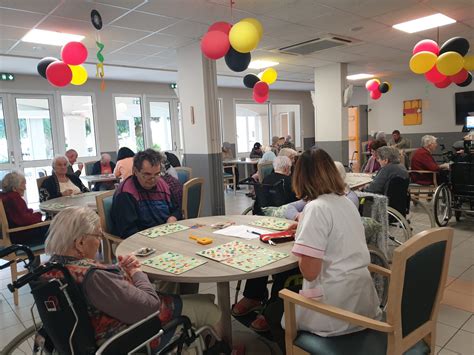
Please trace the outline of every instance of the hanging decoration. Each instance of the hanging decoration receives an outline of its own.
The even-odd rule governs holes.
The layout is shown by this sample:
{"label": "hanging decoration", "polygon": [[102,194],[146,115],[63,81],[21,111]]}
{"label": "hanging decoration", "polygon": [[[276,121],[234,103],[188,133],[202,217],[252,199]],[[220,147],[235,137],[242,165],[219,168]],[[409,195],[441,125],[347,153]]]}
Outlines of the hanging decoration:
{"label": "hanging decoration", "polygon": [[370,97],[374,100],[378,100],[381,96],[391,90],[391,84],[388,82],[381,82],[379,79],[375,78],[376,79],[371,79],[366,82],[365,86],[366,88],[369,92]]}
{"label": "hanging decoration", "polygon": [[102,53],[105,47],[105,45],[101,42],[100,35],[99,31],[101,30],[103,25],[101,15],[96,9],[91,11],[91,22],[93,26],[97,31],[96,36],[96,45],[98,49],[96,55],[98,62],[96,65],[96,77],[101,78],[101,82],[100,87],[101,91],[104,92],[106,88],[105,79],[104,80],[105,75],[104,68],[104,57]]}
{"label": "hanging decoration", "polygon": [[472,75],[469,71],[474,70],[474,56],[467,56],[470,46],[468,39],[460,37],[455,37],[446,41],[442,46],[438,46],[437,42],[427,39],[420,41],[414,46],[409,64],[411,71],[417,74],[424,74],[426,80],[432,83],[438,88],[447,88],[452,82],[458,86],[463,87],[468,86],[472,81]]}

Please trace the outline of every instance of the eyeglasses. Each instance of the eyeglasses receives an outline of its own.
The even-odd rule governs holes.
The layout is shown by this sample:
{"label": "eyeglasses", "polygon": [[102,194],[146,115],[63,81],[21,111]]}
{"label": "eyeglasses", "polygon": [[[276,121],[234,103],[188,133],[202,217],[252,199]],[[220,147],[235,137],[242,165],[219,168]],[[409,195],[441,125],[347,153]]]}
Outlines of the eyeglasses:
{"label": "eyeglasses", "polygon": [[138,172],[137,170],[137,174],[138,174],[143,178],[147,180],[155,180],[162,176],[161,170],[159,173],[155,174],[146,173]]}
{"label": "eyeglasses", "polygon": [[104,232],[102,231],[99,232],[101,233],[94,233],[86,234],[86,236],[91,236],[95,238],[100,240],[104,238]]}

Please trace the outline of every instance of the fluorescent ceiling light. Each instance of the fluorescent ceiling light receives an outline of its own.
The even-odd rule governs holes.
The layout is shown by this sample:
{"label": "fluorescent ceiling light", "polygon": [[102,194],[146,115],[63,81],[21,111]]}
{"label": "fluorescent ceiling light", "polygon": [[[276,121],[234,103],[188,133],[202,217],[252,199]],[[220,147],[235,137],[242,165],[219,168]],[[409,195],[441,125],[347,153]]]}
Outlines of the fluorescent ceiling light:
{"label": "fluorescent ceiling light", "polygon": [[261,69],[278,65],[280,63],[278,62],[263,60],[254,60],[249,64],[248,68],[255,69]]}
{"label": "fluorescent ceiling light", "polygon": [[413,33],[450,24],[457,22],[453,19],[440,13],[432,15],[428,16],[405,22],[399,24],[393,25],[393,28],[409,33]]}
{"label": "fluorescent ceiling light", "polygon": [[24,42],[36,43],[50,45],[58,46],[62,46],[69,42],[74,41],[81,41],[85,36],[57,32],[37,29],[33,29],[27,33],[21,40]]}
{"label": "fluorescent ceiling light", "polygon": [[374,76],[373,74],[359,73],[360,74],[355,74],[346,76],[347,79],[350,80],[359,80],[373,78]]}

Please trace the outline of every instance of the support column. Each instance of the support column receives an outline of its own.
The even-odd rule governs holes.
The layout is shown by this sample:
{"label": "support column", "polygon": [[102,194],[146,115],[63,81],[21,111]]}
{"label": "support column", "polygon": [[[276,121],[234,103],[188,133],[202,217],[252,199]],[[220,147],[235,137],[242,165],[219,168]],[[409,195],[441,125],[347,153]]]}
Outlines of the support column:
{"label": "support column", "polygon": [[220,135],[220,124],[218,114],[217,81],[215,61],[208,60],[201,53],[199,42],[178,49],[177,53],[178,63],[178,89],[183,127],[184,145],[184,165],[193,169],[193,177],[201,177],[205,179],[204,190],[204,200],[200,216],[219,215],[225,214],[225,208],[223,186],[223,176]]}
{"label": "support column", "polygon": [[315,71],[315,140],[318,147],[327,151],[335,161],[340,161],[344,164],[348,164],[348,117],[347,108],[343,107],[343,92],[346,84],[347,64],[343,63],[338,63],[314,69]]}

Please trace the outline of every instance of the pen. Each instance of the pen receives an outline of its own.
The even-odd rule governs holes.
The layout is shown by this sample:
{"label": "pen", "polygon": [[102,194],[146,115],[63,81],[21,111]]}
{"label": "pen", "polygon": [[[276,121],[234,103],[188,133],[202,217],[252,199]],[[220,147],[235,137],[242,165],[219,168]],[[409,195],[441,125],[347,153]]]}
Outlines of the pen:
{"label": "pen", "polygon": [[260,236],[262,234],[254,231],[247,230],[248,234],[249,233],[255,234]]}

